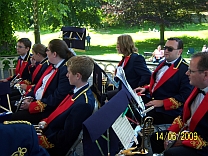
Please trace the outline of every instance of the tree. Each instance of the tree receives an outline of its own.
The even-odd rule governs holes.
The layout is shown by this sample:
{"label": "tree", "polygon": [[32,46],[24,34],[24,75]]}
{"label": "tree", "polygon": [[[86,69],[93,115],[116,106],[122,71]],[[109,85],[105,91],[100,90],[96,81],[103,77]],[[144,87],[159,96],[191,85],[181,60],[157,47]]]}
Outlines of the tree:
{"label": "tree", "polygon": [[33,0],[33,17],[34,25],[34,29],[35,43],[41,43],[40,36],[40,31],[39,20],[39,16],[38,7],[39,9],[38,4],[38,0]]}
{"label": "tree", "polygon": [[159,26],[160,28],[160,44],[164,44],[164,36],[165,28],[169,26],[169,28],[177,26],[181,27],[188,23],[193,23],[193,15],[195,15],[199,17],[199,23],[203,16],[200,12],[207,11],[207,3],[206,5],[207,0],[152,0],[131,0],[133,1],[125,0],[117,0],[111,3],[112,6],[116,4],[117,4],[117,6],[113,13],[118,15],[125,23],[131,26],[136,25],[142,25],[147,21]]}
{"label": "tree", "polygon": [[[41,0],[35,0],[31,1],[25,0],[0,0],[0,19],[1,23],[0,36],[0,51],[2,52],[3,50],[10,51],[9,45],[11,45],[11,41],[16,45],[16,39],[14,36],[14,32],[18,30],[23,30],[27,31],[34,27],[35,43],[40,43],[40,30],[43,29],[51,30],[60,29],[61,27],[66,25],[71,26],[84,26],[99,27],[101,18],[101,13],[100,9],[103,1],[101,0]],[[16,52],[14,46],[13,44],[13,51]]]}

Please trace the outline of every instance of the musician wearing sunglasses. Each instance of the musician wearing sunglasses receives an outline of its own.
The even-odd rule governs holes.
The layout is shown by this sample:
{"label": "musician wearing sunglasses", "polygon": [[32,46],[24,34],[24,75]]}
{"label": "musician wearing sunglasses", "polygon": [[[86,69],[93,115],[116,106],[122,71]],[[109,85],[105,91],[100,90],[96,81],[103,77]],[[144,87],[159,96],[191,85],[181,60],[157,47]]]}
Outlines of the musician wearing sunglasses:
{"label": "musician wearing sunglasses", "polygon": [[154,118],[154,124],[171,124],[175,117],[177,117],[182,111],[184,103],[190,94],[193,87],[189,84],[189,80],[187,75],[185,74],[188,69],[188,65],[184,59],[181,56],[183,49],[183,41],[178,38],[169,38],[166,43],[164,47],[164,55],[165,59],[158,66],[153,73],[151,77],[150,84],[143,88],[139,87],[134,90],[140,94],[144,94],[150,93],[150,101],[145,104],[146,107],[154,106],[154,109],[147,113],[147,116],[150,116]]}
{"label": "musician wearing sunglasses", "polygon": [[151,138],[151,145],[154,153],[161,153],[163,150],[164,156],[177,156],[181,155],[186,156],[184,155],[197,156],[207,156],[208,150],[208,134],[207,136],[208,126],[207,122],[208,120],[208,93],[207,95],[208,89],[208,52],[201,52],[194,54],[191,58],[189,69],[187,70],[186,74],[189,78],[190,84],[195,87],[190,95],[184,105],[183,112],[179,117],[175,118],[172,124],[168,129],[169,133],[167,131],[163,131],[157,134],[159,135],[163,134],[164,137],[166,133],[168,137],[161,139],[157,139],[155,133]]}

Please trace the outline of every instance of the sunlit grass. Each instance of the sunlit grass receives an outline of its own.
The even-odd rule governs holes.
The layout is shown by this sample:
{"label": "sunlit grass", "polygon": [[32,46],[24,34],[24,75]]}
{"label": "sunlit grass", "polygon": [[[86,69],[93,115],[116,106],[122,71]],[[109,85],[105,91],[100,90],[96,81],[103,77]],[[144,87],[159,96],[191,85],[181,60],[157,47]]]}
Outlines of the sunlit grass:
{"label": "sunlit grass", "polygon": [[[90,50],[84,52],[80,52],[76,51],[77,54],[80,55],[84,54],[91,55],[95,55],[110,54],[117,53],[116,50],[116,43],[117,37],[121,34],[130,34],[134,40],[135,44],[138,49],[140,54],[142,54],[146,51],[151,52],[156,48],[159,42],[160,34],[160,32],[148,32],[148,26],[144,28],[130,27],[126,28],[118,27],[114,28],[114,27],[103,29],[95,30],[91,29],[87,29],[87,33],[89,33],[91,37],[91,45]],[[183,28],[178,28],[170,29],[166,28],[165,35],[165,39],[169,38],[170,37],[178,37],[182,39],[184,43],[184,51],[183,56],[186,57],[190,57],[186,55],[186,51],[187,52],[189,47],[193,47],[196,51],[201,51],[201,49],[204,44],[208,44],[208,23],[204,23],[200,25],[199,24],[193,25],[187,25]],[[44,45],[48,45],[49,41],[55,38],[61,38],[61,32],[51,33],[43,31],[43,33],[41,30],[41,41]],[[26,37],[30,38],[33,44],[34,44],[34,35],[33,31],[29,31],[31,32],[16,32],[16,35],[18,35],[18,38]],[[158,29],[157,26],[156,29]]]}

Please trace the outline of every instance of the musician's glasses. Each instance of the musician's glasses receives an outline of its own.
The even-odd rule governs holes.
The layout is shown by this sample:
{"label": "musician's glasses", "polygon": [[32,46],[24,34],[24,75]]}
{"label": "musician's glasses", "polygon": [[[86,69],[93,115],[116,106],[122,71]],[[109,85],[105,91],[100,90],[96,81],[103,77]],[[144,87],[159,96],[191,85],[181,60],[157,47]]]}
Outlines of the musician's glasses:
{"label": "musician's glasses", "polygon": [[199,72],[203,72],[205,70],[194,70],[196,71],[189,69],[188,68],[188,72],[191,74],[192,73]]}
{"label": "musician's glasses", "polygon": [[163,50],[167,50],[166,49],[170,52],[172,52],[174,50],[179,50],[177,49],[172,48],[174,47],[165,46],[164,45]]}
{"label": "musician's glasses", "polygon": [[21,48],[19,49],[24,48],[26,47],[22,46],[17,46],[19,45],[15,46],[15,48]]}

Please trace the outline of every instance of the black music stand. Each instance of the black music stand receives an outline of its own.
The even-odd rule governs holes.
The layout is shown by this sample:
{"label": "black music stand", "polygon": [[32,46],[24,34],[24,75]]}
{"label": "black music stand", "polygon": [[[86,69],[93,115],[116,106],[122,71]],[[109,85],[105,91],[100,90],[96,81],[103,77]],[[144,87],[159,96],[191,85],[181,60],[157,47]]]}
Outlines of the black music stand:
{"label": "black music stand", "polygon": [[85,51],[85,44],[86,32],[86,28],[72,27],[63,27],[62,26],[61,31],[63,31],[63,36],[62,36],[64,41],[66,42],[69,48],[72,48],[79,51]]}
{"label": "black music stand", "polygon": [[10,117],[12,112],[10,103],[9,94],[11,94],[10,82],[0,82],[0,122],[2,122],[8,119],[8,117]]}

